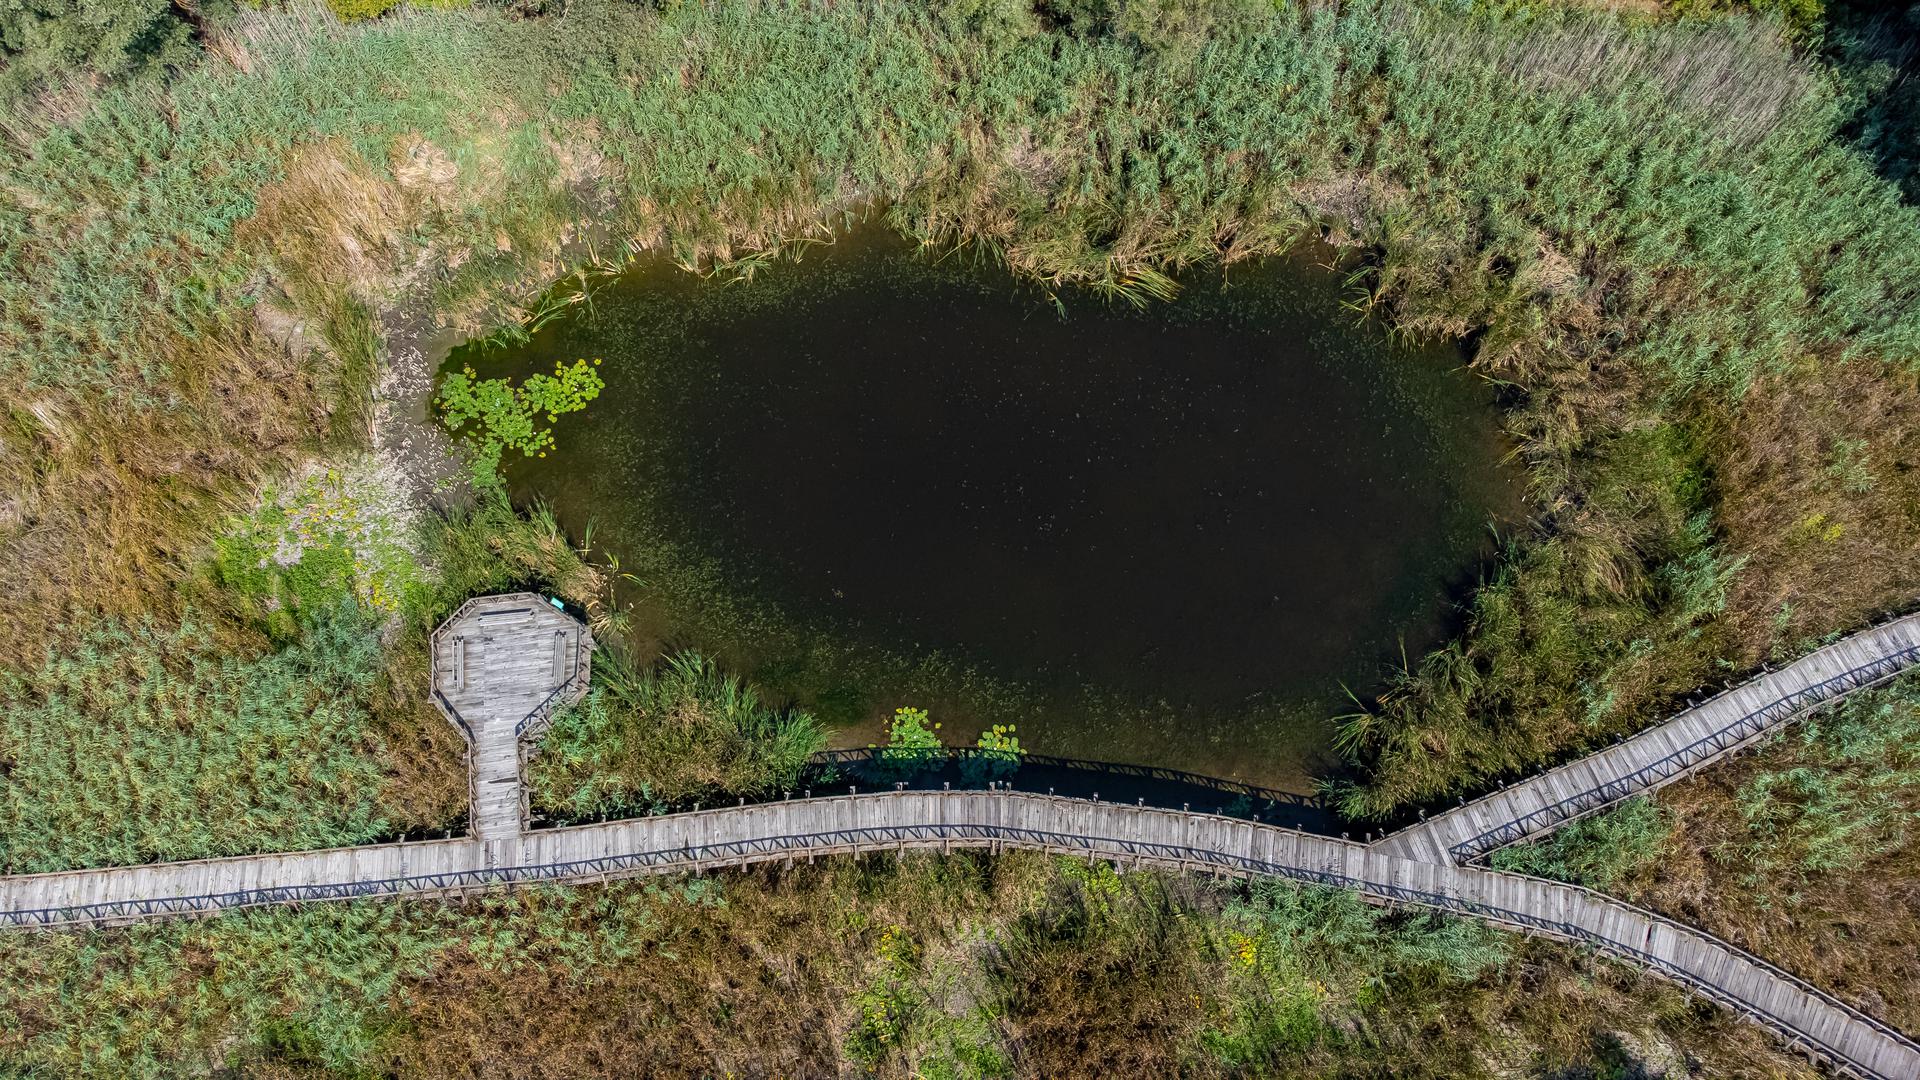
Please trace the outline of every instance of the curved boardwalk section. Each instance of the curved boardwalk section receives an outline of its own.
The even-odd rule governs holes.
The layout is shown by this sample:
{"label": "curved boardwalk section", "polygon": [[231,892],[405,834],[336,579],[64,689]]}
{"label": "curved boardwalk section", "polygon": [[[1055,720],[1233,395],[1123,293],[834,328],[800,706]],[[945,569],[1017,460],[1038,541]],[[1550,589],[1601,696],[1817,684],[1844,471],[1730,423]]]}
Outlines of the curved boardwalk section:
{"label": "curved boardwalk section", "polygon": [[1017,848],[1234,875],[1279,877],[1356,889],[1375,899],[1456,912],[1596,948],[1684,983],[1773,1029],[1795,1046],[1855,1076],[1878,1078],[1920,1077],[1920,1048],[1893,1030],[1793,977],[1706,935],[1580,888],[1542,880],[1399,858],[1365,846],[1225,817],[999,791],[993,792],[898,792],[798,800],[526,833],[509,842],[464,840],[401,844],[0,879],[0,923],[38,927],[108,922],[246,906],[359,897],[456,893],[518,883],[601,880],[648,873],[694,871],[837,854],[908,849]]}
{"label": "curved boardwalk section", "polygon": [[1387,836],[1374,846],[1384,854],[1447,864],[1465,864],[1503,846],[1530,839],[1631,796],[1681,779],[1724,755],[1756,741],[1773,728],[1854,691],[1882,682],[1920,662],[1920,614],[1867,629],[1718,695],[1624,741]]}

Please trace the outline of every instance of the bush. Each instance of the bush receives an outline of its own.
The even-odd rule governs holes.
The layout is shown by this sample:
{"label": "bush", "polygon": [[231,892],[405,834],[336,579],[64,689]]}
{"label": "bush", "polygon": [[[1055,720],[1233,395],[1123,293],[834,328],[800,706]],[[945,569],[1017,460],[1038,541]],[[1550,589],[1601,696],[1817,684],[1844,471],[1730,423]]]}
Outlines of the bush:
{"label": "bush", "polygon": [[941,725],[937,723],[929,725],[927,711],[914,707],[898,707],[888,726],[888,741],[884,747],[869,745],[873,752],[869,768],[878,783],[892,783],[909,781],[923,773],[941,768],[946,761],[945,751],[937,732]]}
{"label": "bush", "polygon": [[1496,869],[1567,882],[1605,891],[1637,871],[1658,861],[1672,836],[1675,824],[1671,813],[1645,797],[1635,797],[1606,812],[1565,826],[1541,841],[1496,850],[1490,860]]}
{"label": "bush", "polygon": [[402,0],[326,0],[327,7],[337,16],[344,21],[355,21],[376,18],[398,6]]}
{"label": "bush", "polygon": [[792,789],[808,759],[825,745],[824,730],[808,713],[766,706],[754,690],[698,654],[680,653],[649,669],[639,670],[618,649],[605,649],[594,657],[593,687],[585,701],[556,718],[531,765],[529,778],[534,806],[573,819],[681,806],[693,801],[733,795],[769,795]]}
{"label": "bush", "polygon": [[429,588],[420,565],[415,509],[404,478],[361,457],[339,465],[312,468],[284,483],[267,485],[251,512],[233,519],[216,542],[212,578],[274,640],[292,640],[310,614],[334,609],[342,599],[355,598],[370,611],[391,614],[420,607]]}
{"label": "bush", "polygon": [[193,58],[192,30],[169,0],[11,0],[0,4],[0,104],[45,83],[91,72],[111,79],[163,66],[182,64]]}
{"label": "bush", "polygon": [[963,780],[970,785],[979,786],[991,781],[1006,780],[1017,771],[1026,752],[1015,732],[1015,725],[995,725],[980,734],[976,742],[975,752],[960,758],[960,770]]}
{"label": "bush", "polygon": [[377,18],[399,7],[405,2],[409,7],[424,9],[455,9],[469,6],[472,0],[326,0],[327,7],[342,20],[350,22]]}

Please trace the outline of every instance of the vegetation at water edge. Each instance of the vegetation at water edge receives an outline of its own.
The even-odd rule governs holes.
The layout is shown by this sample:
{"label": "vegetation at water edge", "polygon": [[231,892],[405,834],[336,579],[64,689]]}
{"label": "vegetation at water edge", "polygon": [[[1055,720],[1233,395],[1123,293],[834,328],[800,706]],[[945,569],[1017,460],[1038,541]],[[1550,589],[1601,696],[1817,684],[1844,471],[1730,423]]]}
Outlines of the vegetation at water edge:
{"label": "vegetation at water edge", "polygon": [[[1583,4],[1228,0],[394,4],[45,1],[0,6],[0,714],[0,861],[10,873],[442,834],[462,827],[461,738],[423,702],[426,632],[470,594],[531,587],[574,603],[610,641],[622,631],[617,567],[536,507],[513,508],[490,481],[506,451],[565,453],[550,428],[601,390],[590,361],[519,386],[459,374],[438,389],[483,488],[466,504],[411,474],[392,406],[420,327],[524,330],[551,315],[551,283],[644,251],[739,274],[866,206],[937,251],[973,244],[1050,289],[1082,284],[1150,304],[1186,264],[1252,260],[1312,237],[1346,252],[1358,307],[1406,334],[1463,340],[1474,372],[1498,383],[1534,513],[1464,604],[1458,638],[1398,673],[1339,732],[1350,768],[1327,787],[1347,815],[1369,823],[1481,788],[1640,726],[1694,692],[1803,651],[1914,597],[1920,576],[1920,212],[1914,201],[1911,16],[1848,2],[1672,2],[1625,14]],[[0,935],[0,1071],[148,1075],[233,1066],[283,1074],[455,1072],[481,1058],[579,1076],[644,1059],[743,1068],[740,1029],[785,1048],[769,1068],[972,1075],[1070,1072],[1097,1054],[1131,1071],[1607,1071],[1666,1055],[1763,1075],[1796,1074],[1762,1039],[1622,971],[1472,928],[1275,887],[1249,891],[1016,858],[932,860],[438,904],[351,905],[57,936]],[[1912,1006],[1868,993],[1913,983],[1911,681],[1792,730],[1757,756],[1576,828],[1502,864],[1598,884],[1725,934],[1913,1028]],[[607,655],[589,701],[559,722],[533,768],[544,812],[585,817],[780,786],[822,737],[807,713],[701,658]],[[508,1037],[500,1005],[551,1002]]]}

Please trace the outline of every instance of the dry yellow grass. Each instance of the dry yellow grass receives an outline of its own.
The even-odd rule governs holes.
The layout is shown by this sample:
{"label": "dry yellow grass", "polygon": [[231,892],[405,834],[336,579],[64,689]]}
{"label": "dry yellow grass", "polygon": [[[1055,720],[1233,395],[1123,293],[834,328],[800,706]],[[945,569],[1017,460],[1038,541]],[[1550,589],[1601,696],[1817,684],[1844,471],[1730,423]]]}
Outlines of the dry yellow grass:
{"label": "dry yellow grass", "polygon": [[1723,764],[1661,793],[1659,802],[1675,811],[1675,833],[1658,859],[1615,888],[1622,897],[1701,928],[1769,960],[1905,1031],[1920,1031],[1920,996],[1909,991],[1920,986],[1920,842],[1831,871],[1815,873],[1757,866],[1748,854],[1756,840],[1741,814],[1735,793],[1759,772],[1777,764],[1777,754],[1767,751]]}
{"label": "dry yellow grass", "polygon": [[1721,518],[1731,546],[1750,560],[1729,597],[1729,622],[1739,628],[1739,662],[1755,664],[1777,645],[1791,650],[1799,639],[1834,627],[1856,625],[1886,610],[1912,605],[1920,588],[1920,375],[1870,361],[1837,362],[1810,359],[1789,373],[1761,380],[1715,434],[1720,460],[1715,481],[1722,503]]}

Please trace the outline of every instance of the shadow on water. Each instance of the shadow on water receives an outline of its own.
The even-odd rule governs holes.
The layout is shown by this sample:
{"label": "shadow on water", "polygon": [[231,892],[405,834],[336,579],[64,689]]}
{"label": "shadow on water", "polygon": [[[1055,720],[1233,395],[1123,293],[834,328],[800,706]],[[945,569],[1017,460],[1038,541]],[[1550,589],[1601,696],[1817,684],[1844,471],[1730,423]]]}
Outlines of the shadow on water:
{"label": "shadow on water", "polygon": [[[1031,754],[1022,756],[1016,769],[991,782],[1014,790],[1232,816],[1324,833],[1338,832],[1342,822],[1322,800],[1315,796],[1161,767]],[[983,772],[969,771],[969,760],[993,756],[968,748],[949,748],[924,756],[870,748],[827,752],[816,756],[806,772],[802,789],[826,795],[850,786],[865,790],[887,790],[897,786],[915,790],[984,788]]]}
{"label": "shadow on water", "polygon": [[628,590],[639,651],[696,647],[835,725],[840,747],[877,742],[895,705],[925,706],[957,743],[988,724],[1017,721],[1028,749],[1057,757],[1146,763],[1298,791],[1330,767],[1328,718],[1377,686],[1386,666],[1420,654],[1450,630],[1449,590],[1491,555],[1488,523],[1518,516],[1520,482],[1498,463],[1505,449],[1492,387],[1463,373],[1457,347],[1400,342],[1350,309],[1330,252],[1182,275],[1180,297],[1141,310],[1073,290],[1054,298],[967,252],[934,259],[886,229],[866,225],[740,283],[701,279],[661,262],[640,266],[596,295],[589,316],[562,320],[512,349],[455,352],[483,376],[520,376],[580,357],[603,357],[607,391],[586,412],[561,419],[552,457],[508,463],[516,498],[547,501],[576,538],[586,532],[640,582]]}
{"label": "shadow on water", "polygon": [[[993,753],[952,746],[939,750],[915,752],[871,748],[828,751],[815,755],[790,791],[768,792],[757,798],[740,798],[741,804],[773,802],[785,799],[896,790],[978,790],[994,788],[1236,817],[1328,835],[1342,835],[1343,821],[1317,796],[1155,766],[1025,754],[1015,767],[994,770]],[[534,827],[550,828],[701,809],[702,803],[668,804],[641,801],[585,819],[536,813]]]}
{"label": "shadow on water", "polygon": [[1853,112],[1839,134],[1852,141],[1882,177],[1900,188],[1908,204],[1920,203],[1920,5],[1888,5],[1866,0],[1840,0],[1830,5],[1823,51],[1852,92]]}

